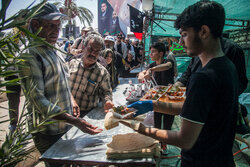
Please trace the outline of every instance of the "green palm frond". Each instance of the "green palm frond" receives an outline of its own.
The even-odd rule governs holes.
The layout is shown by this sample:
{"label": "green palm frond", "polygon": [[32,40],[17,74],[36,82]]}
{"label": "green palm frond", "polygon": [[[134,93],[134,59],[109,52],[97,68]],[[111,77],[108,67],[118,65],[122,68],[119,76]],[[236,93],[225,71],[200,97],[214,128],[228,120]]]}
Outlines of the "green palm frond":
{"label": "green palm frond", "polygon": [[[29,6],[25,9],[18,12],[9,18],[5,20],[6,11],[11,1],[12,0],[4,0],[4,4],[2,0],[2,8],[0,11],[0,33],[4,30],[11,30],[9,29],[17,28],[20,32],[12,33],[1,38],[0,39],[0,77],[2,78],[8,76],[15,75],[21,71],[17,71],[9,70],[9,67],[17,67],[15,66],[24,67],[25,65],[25,61],[33,55],[26,53],[27,49],[38,46],[43,45],[56,49],[58,49],[51,45],[43,39],[37,36],[41,29],[37,32],[35,34],[31,33],[28,29],[23,27],[31,17],[33,17],[37,12],[47,1],[45,0],[31,8]],[[53,113],[52,110],[55,106],[49,108],[44,119],[41,119],[40,115],[41,114],[34,110],[32,117],[31,115],[29,115],[33,113],[27,113],[27,107],[31,104],[32,100],[28,98],[30,93],[34,90],[36,86],[34,85],[31,90],[24,90],[24,92],[27,96],[26,95],[26,100],[22,110],[21,110],[16,130],[12,133],[6,133],[5,140],[1,143],[0,152],[0,166],[16,166],[17,163],[28,157],[30,153],[34,151],[35,149],[34,145],[31,145],[32,139],[30,134],[42,131],[44,130],[44,125],[58,122],[52,119],[55,116],[62,113]],[[7,86],[18,84],[21,78],[8,81],[0,81],[0,88]],[[9,121],[6,116],[2,116],[1,118],[0,124]],[[33,124],[29,123],[27,118],[32,119]],[[0,93],[7,92],[3,89],[0,89]],[[9,109],[0,106],[0,109],[7,110]],[[21,32],[25,34],[25,38],[21,36]],[[19,43],[20,43],[25,47],[20,47]],[[27,39],[30,42],[26,43]],[[14,56],[19,54],[19,57]]]}

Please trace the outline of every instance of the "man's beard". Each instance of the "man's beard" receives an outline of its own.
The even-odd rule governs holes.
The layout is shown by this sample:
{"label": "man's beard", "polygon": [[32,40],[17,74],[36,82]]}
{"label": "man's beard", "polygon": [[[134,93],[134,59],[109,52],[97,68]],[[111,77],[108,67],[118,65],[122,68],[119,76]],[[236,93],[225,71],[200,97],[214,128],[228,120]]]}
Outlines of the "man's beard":
{"label": "man's beard", "polygon": [[90,59],[95,60],[96,62],[97,59],[98,58],[92,55],[88,55],[87,58]]}

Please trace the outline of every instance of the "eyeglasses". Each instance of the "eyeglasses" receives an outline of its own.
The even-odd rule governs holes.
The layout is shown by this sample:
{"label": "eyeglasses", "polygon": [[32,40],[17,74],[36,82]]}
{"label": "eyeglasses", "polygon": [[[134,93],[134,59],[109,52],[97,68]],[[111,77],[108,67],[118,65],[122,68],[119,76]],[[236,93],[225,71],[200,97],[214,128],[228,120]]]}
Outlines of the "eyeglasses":
{"label": "eyeglasses", "polygon": [[87,48],[87,50],[90,54],[91,53],[95,55],[99,55],[99,54],[101,50],[95,49],[94,50],[90,44]]}

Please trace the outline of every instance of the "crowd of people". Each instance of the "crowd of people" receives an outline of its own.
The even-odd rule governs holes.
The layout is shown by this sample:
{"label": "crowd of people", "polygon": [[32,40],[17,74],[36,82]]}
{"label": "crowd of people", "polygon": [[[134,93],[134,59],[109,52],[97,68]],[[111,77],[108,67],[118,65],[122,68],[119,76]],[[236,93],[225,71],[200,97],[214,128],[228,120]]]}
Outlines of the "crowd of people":
{"label": "crowd of people", "polygon": [[[192,59],[186,71],[177,79],[178,72],[175,57],[163,43],[158,42],[151,45],[149,55],[152,61],[148,68],[138,74],[129,73],[134,69],[144,65],[144,50],[143,43],[138,40],[132,40],[120,34],[115,36],[107,35],[103,36],[89,27],[82,28],[80,37],[73,41],[66,41],[61,48],[57,46],[57,40],[61,23],[60,19],[67,16],[60,13],[54,4],[48,3],[44,5],[40,11],[30,22],[30,30],[35,33],[43,27],[38,36],[44,38],[49,43],[59,48],[59,51],[45,45],[29,48],[28,53],[32,55],[27,61],[23,62],[25,66],[20,66],[22,81],[21,85],[26,91],[25,98],[30,100],[28,111],[32,115],[36,111],[38,117],[44,118],[50,109],[52,113],[62,113],[52,118],[61,121],[46,125],[44,131],[34,133],[34,142],[39,151],[43,153],[61,137],[70,127],[75,126],[85,133],[94,134],[102,133],[102,129],[92,125],[82,118],[101,102],[105,111],[114,107],[112,96],[112,91],[119,83],[119,77],[138,77],[139,81],[148,80],[153,76],[158,85],[172,85],[176,87],[187,86],[186,99],[184,103],[169,103],[149,100],[136,102],[128,106],[138,110],[136,116],[154,110],[154,128],[146,127],[142,124],[135,126],[128,125],[138,132],[159,140],[164,144],[171,144],[182,148],[182,166],[235,166],[232,154],[232,147],[236,132],[237,114],[239,110],[238,97],[246,88],[248,82],[246,74],[244,53],[241,48],[227,39],[221,37],[225,20],[225,12],[223,6],[215,2],[200,1],[190,6],[175,20],[175,28],[181,33],[180,42],[184,47],[187,53]],[[171,131],[175,115],[180,115],[182,119],[180,131]],[[61,166],[63,165],[49,162],[47,166]]]}

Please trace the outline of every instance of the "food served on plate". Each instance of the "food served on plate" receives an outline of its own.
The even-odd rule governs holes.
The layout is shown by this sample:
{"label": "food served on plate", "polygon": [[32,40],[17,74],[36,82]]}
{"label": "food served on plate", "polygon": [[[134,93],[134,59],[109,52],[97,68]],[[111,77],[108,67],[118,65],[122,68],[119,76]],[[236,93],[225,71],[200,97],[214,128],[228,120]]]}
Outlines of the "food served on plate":
{"label": "food served on plate", "polygon": [[181,100],[185,99],[185,95],[186,89],[185,87],[173,87],[171,86],[166,93],[167,94],[169,99],[172,100]]}
{"label": "food served on plate", "polygon": [[157,100],[167,91],[169,87],[167,86],[157,86],[151,89],[143,96],[141,100]]}
{"label": "food served on plate", "polygon": [[116,118],[122,119],[131,118],[132,116],[137,110],[133,108],[127,108],[127,107],[126,105],[120,105],[122,106],[113,107],[111,110],[110,108],[111,113],[112,111],[114,115]]}

